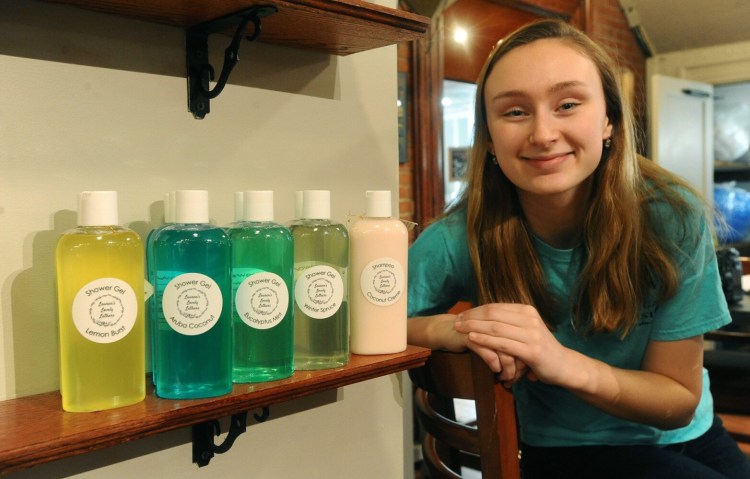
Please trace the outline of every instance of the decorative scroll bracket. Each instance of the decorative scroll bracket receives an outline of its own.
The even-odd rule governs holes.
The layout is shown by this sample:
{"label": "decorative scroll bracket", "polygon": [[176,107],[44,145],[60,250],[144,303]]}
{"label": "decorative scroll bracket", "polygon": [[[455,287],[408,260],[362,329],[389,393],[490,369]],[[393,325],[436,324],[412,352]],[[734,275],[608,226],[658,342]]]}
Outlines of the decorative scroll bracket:
{"label": "decorative scroll bracket", "polygon": [[[198,424],[192,426],[193,442],[193,463],[195,463],[200,467],[207,466],[215,454],[222,454],[228,451],[232,446],[239,435],[246,432],[247,424],[247,412],[232,415],[229,430],[224,442],[218,445],[214,444],[214,438],[222,433],[218,419]],[[254,414],[253,416],[258,423],[263,422],[268,419],[270,412],[269,407],[263,407],[260,414]]]}
{"label": "decorative scroll bracket", "polygon": [[[279,10],[273,5],[256,5],[223,17],[191,27],[186,31],[188,100],[188,109],[196,119],[203,119],[210,110],[210,99],[217,97],[221,92],[226,84],[233,68],[239,60],[238,54],[241,40],[245,37],[249,42],[257,39],[261,32],[261,18],[275,13]],[[208,59],[208,36],[213,33],[225,31],[234,25],[237,25],[232,41],[225,50],[223,66],[215,87],[211,90],[208,83],[214,79],[215,72]],[[245,29],[251,21],[254,25],[254,31],[250,36],[245,36]]]}

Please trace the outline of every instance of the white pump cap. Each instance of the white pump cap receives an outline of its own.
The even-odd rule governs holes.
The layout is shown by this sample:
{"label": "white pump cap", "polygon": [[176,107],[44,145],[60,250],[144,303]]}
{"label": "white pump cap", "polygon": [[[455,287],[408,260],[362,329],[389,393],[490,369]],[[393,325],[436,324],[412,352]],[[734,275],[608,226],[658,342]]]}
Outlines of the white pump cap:
{"label": "white pump cap", "polygon": [[305,190],[303,193],[302,218],[307,219],[330,219],[330,190]]}
{"label": "white pump cap", "polygon": [[234,221],[241,221],[244,217],[243,213],[244,203],[243,197],[244,193],[240,191],[234,193]]}
{"label": "white pump cap", "polygon": [[366,217],[375,218],[390,218],[392,214],[391,209],[391,192],[387,190],[368,190],[366,193]]}
{"label": "white pump cap", "polygon": [[108,226],[117,225],[119,221],[118,214],[118,200],[116,191],[84,191],[78,194],[78,226]]}
{"label": "white pump cap", "polygon": [[274,217],[273,208],[273,191],[245,191],[243,195],[244,197],[244,215],[243,219],[247,221],[266,222],[273,221]]}
{"label": "white pump cap", "polygon": [[202,224],[209,223],[209,199],[207,190],[180,190],[175,192],[175,213],[174,222],[180,224]]}

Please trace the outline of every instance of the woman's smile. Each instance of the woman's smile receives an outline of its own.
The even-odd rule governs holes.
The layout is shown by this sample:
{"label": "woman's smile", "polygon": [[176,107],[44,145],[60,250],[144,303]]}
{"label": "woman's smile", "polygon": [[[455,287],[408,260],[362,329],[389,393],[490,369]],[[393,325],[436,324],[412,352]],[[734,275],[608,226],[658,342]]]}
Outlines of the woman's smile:
{"label": "woman's smile", "polygon": [[528,165],[534,168],[542,170],[551,170],[556,169],[562,165],[567,160],[572,157],[573,153],[571,152],[565,152],[565,153],[528,156],[522,156],[521,159],[526,161]]}

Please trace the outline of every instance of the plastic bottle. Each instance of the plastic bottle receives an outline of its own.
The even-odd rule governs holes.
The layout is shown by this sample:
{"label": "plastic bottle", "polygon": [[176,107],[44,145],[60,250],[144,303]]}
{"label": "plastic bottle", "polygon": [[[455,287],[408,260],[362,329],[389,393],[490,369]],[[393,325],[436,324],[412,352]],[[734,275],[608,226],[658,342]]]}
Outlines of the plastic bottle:
{"label": "plastic bottle", "polygon": [[[154,275],[153,246],[153,241],[155,234],[164,228],[174,223],[174,192],[164,193],[164,222],[149,232],[146,242],[146,257],[147,277],[150,281]],[[147,299],[145,312],[149,335],[147,343],[150,344],[152,377],[152,383],[156,385],[156,361],[157,355],[155,349],[156,343],[153,339],[155,336],[155,327],[156,322],[152,315],[155,299],[153,293]],[[153,289],[153,283],[149,287]]]}
{"label": "plastic bottle", "polygon": [[239,191],[234,193],[234,221],[235,223],[243,220],[244,216],[244,192]]}
{"label": "plastic bottle", "polygon": [[293,282],[294,251],[292,235],[286,227],[273,222],[273,191],[247,191],[243,193],[244,204],[242,221],[236,223],[229,233],[232,244],[232,292],[234,300],[233,319],[233,382],[240,383],[269,381],[291,376],[294,369],[294,330],[292,286]]}
{"label": "plastic bottle", "polygon": [[300,191],[295,191],[294,201],[294,215],[293,219],[287,222],[286,226],[290,229],[295,225],[301,222],[302,218],[303,190],[298,190]]}
{"label": "plastic bottle", "polygon": [[57,284],[59,313],[60,382],[63,410],[73,412],[98,411],[137,403],[145,398],[145,346],[144,295],[144,248],[140,237],[129,229],[118,226],[117,191],[84,191],[78,195],[78,227],[64,233],[57,242],[56,251]]}
{"label": "plastic bottle", "polygon": [[185,190],[175,192],[175,224],[163,228],[153,236],[153,276],[151,280],[155,289],[154,307],[151,314],[155,321],[154,337],[156,394],[162,398],[181,399],[218,396],[230,392],[232,387],[231,374],[231,280],[230,271],[231,249],[229,238],[223,229],[209,224],[208,193],[203,190]]}
{"label": "plastic bottle", "polygon": [[349,360],[349,321],[347,284],[349,245],[348,233],[344,225],[330,221],[330,191],[320,190],[305,190],[303,194],[303,204],[302,219],[291,227],[294,240],[295,263],[294,270],[294,285],[295,370],[306,370],[333,368],[345,365]]}
{"label": "plastic bottle", "polygon": [[366,191],[366,213],[364,217],[356,221],[350,230],[350,262],[351,351],[356,354],[386,354],[400,352],[406,349],[407,304],[408,230],[400,220],[391,217],[391,191]]}
{"label": "plastic bottle", "polygon": [[228,235],[230,229],[236,226],[243,219],[244,199],[243,201],[244,192],[242,191],[235,192],[233,197],[234,201],[233,211],[234,211],[233,217],[233,221],[226,225],[225,229]]}

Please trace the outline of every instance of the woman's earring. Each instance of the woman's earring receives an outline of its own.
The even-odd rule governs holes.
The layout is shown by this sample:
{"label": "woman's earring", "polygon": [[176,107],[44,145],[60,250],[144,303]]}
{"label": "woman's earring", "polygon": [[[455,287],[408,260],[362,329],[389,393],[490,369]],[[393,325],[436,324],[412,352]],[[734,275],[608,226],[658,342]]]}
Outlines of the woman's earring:
{"label": "woman's earring", "polygon": [[497,166],[498,164],[497,159],[495,155],[491,155],[491,160],[493,164]]}
{"label": "woman's earring", "polygon": [[604,144],[603,145],[605,149],[609,149],[611,146],[612,142],[611,138],[608,138],[604,140]]}

